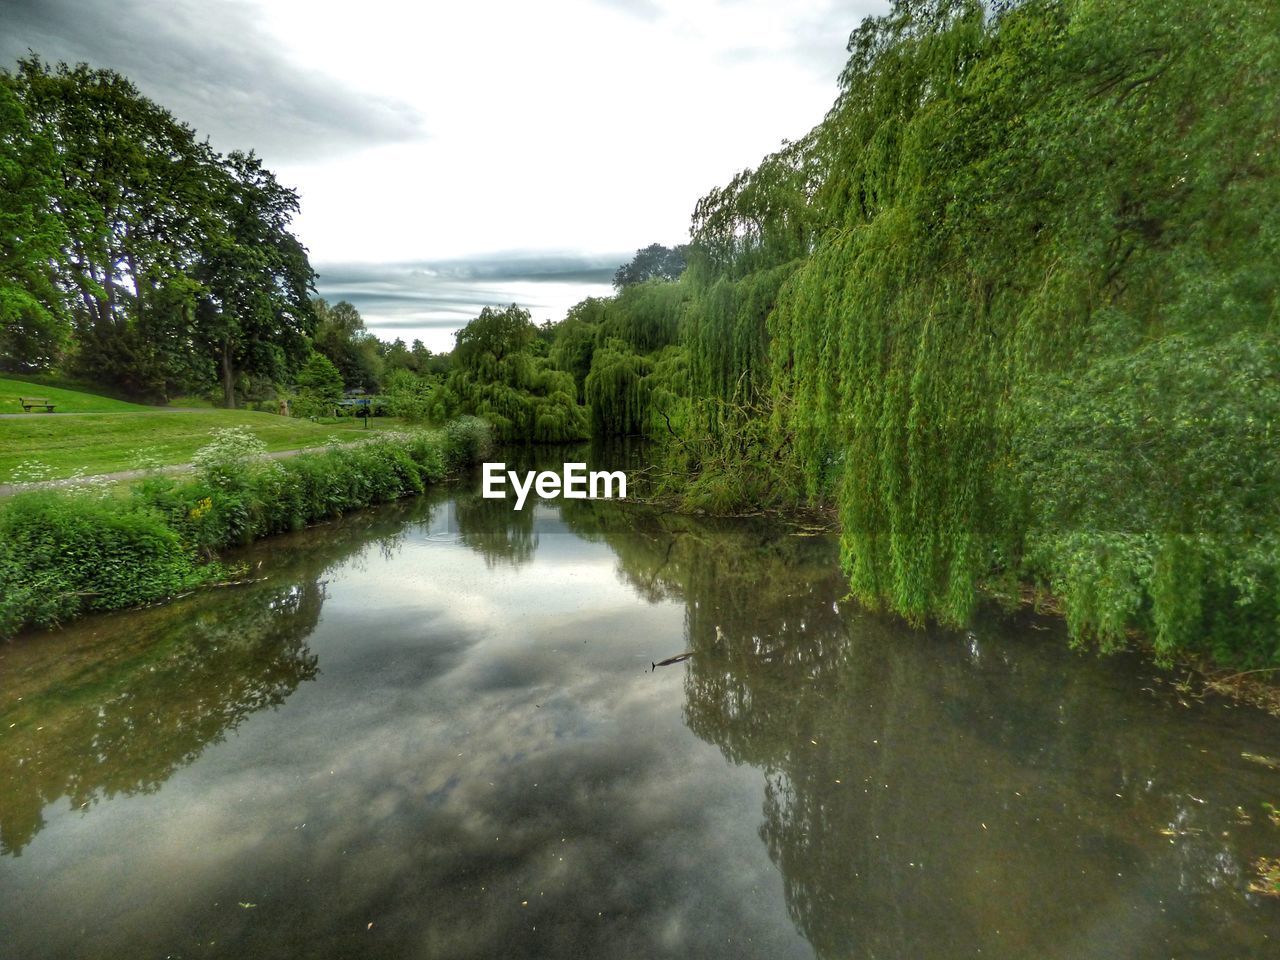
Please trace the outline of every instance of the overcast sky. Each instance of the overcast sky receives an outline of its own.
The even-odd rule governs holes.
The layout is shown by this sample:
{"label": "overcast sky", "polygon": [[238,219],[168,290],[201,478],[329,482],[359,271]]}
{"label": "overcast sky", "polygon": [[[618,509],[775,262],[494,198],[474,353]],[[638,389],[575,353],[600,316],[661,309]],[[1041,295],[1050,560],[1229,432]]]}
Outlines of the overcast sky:
{"label": "overcast sky", "polygon": [[49,60],[82,60],[119,70],[222,150],[254,148],[301,197],[302,214],[295,226],[321,276],[319,291],[332,299],[352,299],[379,336],[421,337],[434,349],[449,349],[452,332],[483,305],[515,301],[532,308],[536,320],[557,319],[583,295],[607,293],[612,269],[639,246],[685,241],[693,205],[706,191],[818,123],[833,100],[849,33],[865,15],[883,11],[886,0],[477,0],[449,3],[376,0],[0,0],[0,54],[8,66],[30,47]]}

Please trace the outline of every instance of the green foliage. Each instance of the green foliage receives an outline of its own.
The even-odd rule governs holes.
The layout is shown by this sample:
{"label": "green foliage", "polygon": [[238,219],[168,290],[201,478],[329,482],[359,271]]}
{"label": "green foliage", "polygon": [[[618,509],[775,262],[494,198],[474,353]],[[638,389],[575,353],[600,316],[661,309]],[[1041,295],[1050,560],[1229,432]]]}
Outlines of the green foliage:
{"label": "green foliage", "polygon": [[1019,576],[1060,595],[1075,637],[1115,645],[1134,627],[1146,631],[1162,655],[1195,648],[1229,661],[1278,662],[1276,584],[1279,579],[1275,436],[1280,410],[1277,304],[1280,300],[1280,154],[1274,147],[1280,88],[1267,80],[1280,64],[1280,7],[1258,0],[1221,8],[1143,0],[1117,7],[1084,0],[985,5],[974,0],[905,0],[855,30],[837,104],[818,128],[701,200],[695,213],[681,324],[690,385],[673,393],[680,411],[672,455],[711,507],[735,502],[758,473],[778,466],[769,487],[786,491],[801,477],[807,498],[837,500],[843,528],[843,561],[855,596],[913,619],[966,620],[983,586]]}
{"label": "green foliage", "polygon": [[494,445],[494,436],[493,429],[487,421],[473,416],[461,416],[447,423],[444,428],[444,459],[447,469],[456,470],[468,465],[482,462],[490,456]]}
{"label": "green foliage", "polygon": [[421,423],[428,420],[431,396],[436,386],[434,379],[426,375],[421,375],[408,368],[399,368],[389,371],[384,380],[381,395],[387,414],[410,423]]}
{"label": "green foliage", "polygon": [[514,304],[502,311],[487,308],[457,334],[457,345],[452,355],[452,371],[443,385],[433,393],[429,409],[431,418],[437,422],[461,415],[480,416],[492,425],[497,439],[526,442],[563,442],[587,437],[586,416],[577,402],[577,390],[572,375],[555,368],[549,358],[534,353],[536,330],[527,312]]}
{"label": "green foliage", "polygon": [[712,398],[679,399],[675,404],[684,415],[671,423],[665,463],[669,470],[659,481],[659,493],[675,496],[685,509],[716,514],[753,514],[763,509],[792,507],[802,499],[804,483],[785,438],[778,438],[764,406]]}
{"label": "green foliage", "polygon": [[327,415],[343,397],[344,383],[340,372],[329,358],[319,353],[313,353],[297,376],[296,383],[298,395],[294,405],[299,415],[309,416]]}
{"label": "green foliage", "polygon": [[0,369],[20,371],[46,368],[59,356],[70,334],[69,316],[52,265],[57,260],[66,237],[64,226],[45,202],[56,187],[55,153],[47,137],[37,135],[14,92],[0,78]]}
{"label": "green foliage", "polygon": [[528,311],[513,304],[504,309],[484,307],[479,315],[456,334],[456,345],[452,354],[455,367],[460,370],[483,376],[494,373],[502,362],[509,357],[530,350],[537,334]]}
{"label": "green foliage", "polygon": [[579,401],[585,401],[585,382],[590,372],[593,358],[606,312],[612,300],[594,297],[585,300],[570,308],[566,318],[554,327],[550,356],[556,367],[571,374],[577,384]]}
{"label": "green foliage", "polygon": [[585,398],[590,411],[591,434],[598,437],[647,433],[651,427],[650,393],[651,385],[648,379],[654,366],[650,359],[633,351],[625,341],[610,339],[595,351],[590,373],[585,381]]}
{"label": "green foliage", "polygon": [[[337,368],[345,384],[351,388],[361,387],[370,392],[379,390],[384,369],[383,346],[365,327],[363,319],[353,305],[343,300],[331,306],[324,299],[316,297],[312,302],[318,320],[313,340],[315,350],[329,358]],[[407,368],[412,360],[402,341],[397,341],[400,346],[397,357],[403,368]]]}
{"label": "green foliage", "polygon": [[1280,495],[1280,339],[1240,332],[1216,342],[1198,343],[1185,334],[1173,334],[1122,353],[1100,357],[1075,376],[1044,380],[1020,396],[1019,422],[1029,426],[1013,436],[1019,476],[1035,509],[1027,536],[1027,569],[1048,581],[1071,605],[1071,623],[1075,637],[1096,636],[1107,646],[1119,643],[1129,625],[1146,629],[1160,654],[1171,654],[1193,637],[1203,637],[1218,656],[1266,663],[1280,658],[1280,607],[1275,589],[1280,533],[1273,515]]}
{"label": "green foliage", "polygon": [[685,270],[687,249],[684,245],[671,248],[655,243],[636,251],[632,260],[618,268],[613,279],[614,287],[620,290],[625,287],[651,280],[676,281]]}
{"label": "green foliage", "polygon": [[15,495],[0,504],[0,639],[29,626],[49,626],[86,612],[118,609],[168,597],[217,576],[219,567],[198,562],[224,548],[418,492],[489,454],[491,436],[487,423],[466,417],[441,431],[383,432],[366,441],[276,461],[263,459],[261,446],[251,434],[222,430],[197,456],[197,475],[184,479],[154,474],[132,489],[127,498],[104,497],[86,492],[35,492]]}
{"label": "green foliage", "polygon": [[298,208],[296,193],[281,186],[251,153],[222,156],[116,72],[62,64],[50,67],[33,55],[19,61],[15,73],[0,73],[0,346],[8,369],[44,369],[60,358],[70,318],[73,335],[65,366],[85,379],[142,397],[165,399],[179,393],[195,393],[220,383],[228,407],[253,379],[284,382],[307,355],[314,322],[308,296],[314,276],[303,248],[288,228]]}
{"label": "green foliage", "polygon": [[626,287],[608,304],[601,328],[603,337],[621,339],[639,352],[648,353],[677,342],[679,338],[679,322],[687,297],[687,289],[681,284],[653,280]]}
{"label": "green foliage", "polygon": [[210,365],[216,364],[221,374],[224,405],[235,408],[243,377],[281,383],[309,357],[317,320],[309,296],[315,276],[303,247],[288,229],[299,208],[296,191],[283,187],[252,153],[233,152],[210,167],[211,194],[200,201],[208,205],[213,225],[200,239],[194,277],[198,282],[197,337],[206,344]]}
{"label": "green foliage", "polygon": [[142,505],[122,505],[97,497],[49,491],[13,496],[0,509],[0,636],[9,636],[25,625],[48,626],[86,612],[118,609],[177,593],[201,581],[211,570],[199,567],[174,530],[165,524],[158,513]]}
{"label": "green foliage", "polygon": [[232,489],[242,484],[251,466],[265,456],[268,445],[244,426],[214,429],[211,442],[197,450],[192,459],[192,464],[201,480],[211,486],[226,490]]}
{"label": "green foliage", "polygon": [[683,339],[689,351],[692,377],[691,387],[697,395],[716,399],[754,402],[769,389],[769,341],[766,322],[776,303],[781,286],[800,263],[794,261],[748,274],[737,281],[722,275],[698,292],[696,309],[688,310]]}

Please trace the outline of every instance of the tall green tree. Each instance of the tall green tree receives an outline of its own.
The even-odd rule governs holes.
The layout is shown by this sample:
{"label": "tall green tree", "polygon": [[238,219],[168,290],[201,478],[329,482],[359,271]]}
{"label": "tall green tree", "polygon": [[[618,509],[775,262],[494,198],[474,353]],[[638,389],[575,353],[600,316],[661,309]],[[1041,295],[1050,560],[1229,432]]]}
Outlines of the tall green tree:
{"label": "tall green tree", "polygon": [[50,199],[55,195],[57,171],[53,145],[32,126],[23,107],[5,78],[0,77],[0,368],[21,371],[38,370],[52,365],[67,342],[71,326],[63,295],[57,284],[57,267],[67,237]]}
{"label": "tall green tree", "polygon": [[349,388],[359,387],[371,392],[378,390],[384,367],[383,346],[365,327],[364,321],[355,306],[346,301],[330,304],[322,298],[312,300],[316,318],[314,348],[324,354],[337,366]]}
{"label": "tall green tree", "polygon": [[445,383],[431,394],[430,405],[431,418],[441,421],[462,414],[476,415],[491,421],[499,439],[527,442],[559,442],[586,438],[588,430],[585,414],[578,404],[573,376],[555,368],[549,359],[536,352],[537,331],[528,311],[513,304],[502,310],[487,307],[458,333],[451,357],[451,371]]}
{"label": "tall green tree", "polygon": [[193,332],[193,287],[190,276],[199,241],[212,228],[208,198],[216,165],[209,145],[197,141],[192,130],[138,92],[128,80],[112,71],[62,64],[50,68],[33,55],[22,60],[6,82],[18,98],[37,134],[52,144],[58,181],[50,198],[60,217],[69,242],[58,261],[60,286],[69,296],[77,337],[76,364],[83,373],[141,392],[186,376],[181,358]]}
{"label": "tall green tree", "polygon": [[[33,366],[49,363],[67,316],[74,332],[68,366],[88,379],[159,399],[219,382],[229,406],[245,381],[285,383],[308,354],[313,322],[308,298],[313,277],[304,249],[288,229],[298,201],[252,154],[218,155],[191,130],[113,71],[61,64],[51,67],[32,55],[19,61],[15,72],[3,75],[5,124],[0,159],[8,206],[0,238],[6,253],[5,332],[11,340],[20,329]],[[39,350],[29,342],[31,330],[48,343]]]}
{"label": "tall green tree", "polygon": [[299,413],[308,416],[329,415],[336,404],[343,398],[344,384],[338,369],[326,356],[314,351],[296,375],[298,398],[295,406]]}
{"label": "tall green tree", "polygon": [[234,407],[240,377],[257,375],[282,383],[308,359],[317,321],[310,297],[315,277],[304,248],[288,228],[299,207],[296,192],[281,185],[254,154],[232,153],[221,163],[212,200],[214,226],[202,239],[195,273],[203,287],[199,311],[199,336],[218,367],[225,405]]}
{"label": "tall green tree", "polygon": [[1210,6],[1188,0],[1138,0],[1114,6],[1087,0],[901,0],[854,32],[836,103],[818,128],[701,200],[695,213],[681,340],[689,355],[689,406],[714,415],[741,404],[732,431],[772,434],[740,457],[762,469],[784,457],[814,496],[840,506],[844,564],[855,596],[921,620],[965,621],[984,587],[1012,593],[1017,578],[1059,596],[1075,637],[1114,645],[1139,626],[1165,655],[1190,648],[1237,661],[1279,662],[1280,526],[1268,506],[1280,493],[1274,430],[1279,423],[1280,155],[1274,144],[1280,117],[1280,7],[1269,0]]}

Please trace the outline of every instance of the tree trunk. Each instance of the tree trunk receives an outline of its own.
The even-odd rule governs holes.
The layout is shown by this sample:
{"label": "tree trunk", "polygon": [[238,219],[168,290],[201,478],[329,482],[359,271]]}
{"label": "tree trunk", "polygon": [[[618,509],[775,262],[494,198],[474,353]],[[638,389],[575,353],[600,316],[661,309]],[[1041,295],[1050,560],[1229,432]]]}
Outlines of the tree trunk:
{"label": "tree trunk", "polygon": [[236,405],[235,401],[234,372],[232,361],[230,338],[224,339],[221,363],[225,405],[229,409],[234,409]]}

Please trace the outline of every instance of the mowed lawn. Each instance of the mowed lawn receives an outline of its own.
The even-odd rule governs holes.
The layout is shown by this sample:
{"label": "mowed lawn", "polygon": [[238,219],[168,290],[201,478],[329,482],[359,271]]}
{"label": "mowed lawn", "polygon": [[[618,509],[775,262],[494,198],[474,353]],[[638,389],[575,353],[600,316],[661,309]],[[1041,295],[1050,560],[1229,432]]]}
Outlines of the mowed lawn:
{"label": "mowed lawn", "polygon": [[23,397],[44,399],[55,405],[55,415],[65,412],[144,412],[154,408],[124,401],[69,389],[41,385],[16,379],[0,378],[0,414],[20,414],[24,412],[19,400]]}
{"label": "mowed lawn", "polygon": [[372,418],[368,431],[354,418],[334,424],[321,424],[272,414],[229,410],[212,410],[196,412],[166,411],[162,408],[135,407],[139,411],[93,414],[57,414],[0,419],[0,484],[15,482],[14,470],[27,461],[37,461],[46,467],[48,479],[71,476],[80,469],[88,476],[145,467],[144,458],[163,464],[186,464],[197,449],[207,443],[214,428],[244,425],[265,442],[270,451],[323,446],[333,437],[354,441],[377,430],[396,427],[399,422],[385,418]]}

